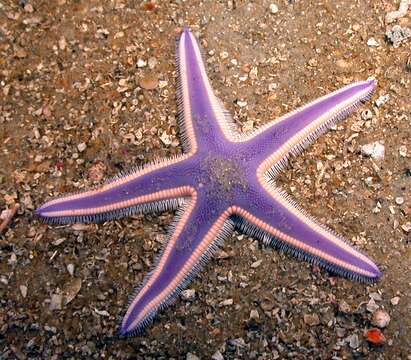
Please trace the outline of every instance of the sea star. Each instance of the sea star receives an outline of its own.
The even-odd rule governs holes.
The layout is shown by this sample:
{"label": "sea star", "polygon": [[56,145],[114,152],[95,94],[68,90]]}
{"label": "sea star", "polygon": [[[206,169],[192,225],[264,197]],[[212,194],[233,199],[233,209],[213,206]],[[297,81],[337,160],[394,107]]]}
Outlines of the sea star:
{"label": "sea star", "polygon": [[208,79],[198,43],[189,29],[185,28],[181,35],[177,50],[178,88],[178,107],[184,154],[171,159],[161,160],[118,176],[99,187],[80,193],[67,195],[48,201],[35,212],[49,223],[90,222],[117,218],[136,213],[165,211],[178,208],[178,214],[153,269],[132,297],[120,328],[120,335],[132,335],[142,331],[157,313],[176,298],[209,259],[224,239],[235,229],[324,267],[333,272],[349,278],[366,281],[374,281],[382,275],[376,265],[367,257],[352,247],[342,238],[312,218],[275,184],[275,178],[285,165],[290,154],[297,155],[313,140],[371,96],[375,88],[375,80],[359,81],[318,99],[249,133],[239,133],[230,117],[214,94]]}

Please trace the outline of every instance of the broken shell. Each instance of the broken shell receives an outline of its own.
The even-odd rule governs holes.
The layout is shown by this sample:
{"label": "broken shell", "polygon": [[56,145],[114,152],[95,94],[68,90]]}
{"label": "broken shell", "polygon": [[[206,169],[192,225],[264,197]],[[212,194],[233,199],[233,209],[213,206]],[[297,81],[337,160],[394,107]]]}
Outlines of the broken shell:
{"label": "broken shell", "polygon": [[145,76],[139,80],[139,86],[146,90],[152,90],[156,89],[159,83],[158,78],[156,75],[147,75]]}
{"label": "broken shell", "polygon": [[373,314],[372,319],[372,324],[377,327],[382,328],[386,327],[389,323],[390,322],[390,318],[389,314],[385,311],[381,309],[377,309]]}

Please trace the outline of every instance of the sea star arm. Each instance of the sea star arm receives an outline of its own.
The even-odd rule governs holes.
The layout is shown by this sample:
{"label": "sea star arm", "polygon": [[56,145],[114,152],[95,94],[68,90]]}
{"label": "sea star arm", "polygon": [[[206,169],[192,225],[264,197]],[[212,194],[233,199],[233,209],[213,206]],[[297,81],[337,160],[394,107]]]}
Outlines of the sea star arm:
{"label": "sea star arm", "polygon": [[337,234],[311,217],[283,192],[262,180],[261,183],[267,192],[257,194],[253,199],[249,199],[247,206],[235,208],[234,212],[239,218],[240,229],[249,234],[260,238],[269,244],[274,245],[292,254],[318,264],[335,273],[353,279],[367,281],[374,281],[381,276],[379,269],[369,258],[349,245],[347,241]]}
{"label": "sea star arm", "polygon": [[233,230],[234,226],[229,217],[231,213],[229,209],[216,213],[214,208],[205,202],[195,190],[191,188],[191,197],[183,208],[172,228],[171,233],[152,271],[145,279],[143,283],[136,291],[129,304],[128,309],[122,321],[120,332],[121,336],[131,336],[142,331],[160,309],[164,308],[176,298],[180,291],[186,287],[193,277],[201,268],[210,257],[221,241]]}
{"label": "sea star arm", "polygon": [[176,60],[177,66],[177,100],[179,115],[179,121],[184,150],[195,153],[198,148],[209,148],[216,144],[220,144],[231,136],[233,131],[234,125],[227,114],[220,101],[215,95],[212,88],[206,72],[200,48],[197,41],[188,28],[185,28],[177,44]]}
{"label": "sea star arm", "polygon": [[258,170],[260,174],[271,168],[271,175],[275,176],[282,168],[286,161],[289,154],[297,155],[310,143],[335,123],[342,119],[372,95],[375,89],[376,81],[372,79],[365,81],[361,81],[353,83],[332,93],[322,97],[266,125],[259,129],[247,140],[246,146],[257,155],[256,160],[262,163]]}
{"label": "sea star arm", "polygon": [[66,195],[48,201],[35,211],[45,222],[56,223],[88,222],[101,221],[117,218],[139,212],[160,211],[177,208],[182,203],[181,199],[189,194],[188,190],[190,183],[187,176],[191,170],[190,164],[191,158],[185,156],[147,165],[124,174],[119,175],[100,186],[90,190]]}

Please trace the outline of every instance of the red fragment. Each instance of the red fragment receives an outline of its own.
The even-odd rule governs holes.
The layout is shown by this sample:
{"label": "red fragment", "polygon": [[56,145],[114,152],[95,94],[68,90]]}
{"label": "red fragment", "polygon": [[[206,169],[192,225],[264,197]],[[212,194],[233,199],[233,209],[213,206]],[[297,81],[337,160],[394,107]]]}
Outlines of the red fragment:
{"label": "red fragment", "polygon": [[151,11],[155,9],[156,6],[155,1],[150,1],[146,3],[145,2],[144,8],[145,6],[145,10]]}
{"label": "red fragment", "polygon": [[369,329],[364,332],[364,336],[368,342],[372,343],[373,344],[380,344],[386,341],[386,339],[380,329],[376,328],[373,328]]}
{"label": "red fragment", "polygon": [[57,161],[55,167],[56,165],[57,170],[61,170],[63,168],[64,164],[64,162],[60,160]]}
{"label": "red fragment", "polygon": [[123,156],[126,157],[129,155],[129,149],[128,151],[127,147],[122,147],[120,151]]}

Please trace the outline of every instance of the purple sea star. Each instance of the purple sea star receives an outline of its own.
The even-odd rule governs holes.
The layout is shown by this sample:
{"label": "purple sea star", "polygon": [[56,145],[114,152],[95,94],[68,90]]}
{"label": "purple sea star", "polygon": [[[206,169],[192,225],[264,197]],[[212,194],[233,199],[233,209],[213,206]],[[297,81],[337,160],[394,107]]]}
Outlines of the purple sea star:
{"label": "purple sea star", "polygon": [[194,277],[222,242],[235,228],[266,243],[318,264],[333,272],[356,280],[373,281],[381,276],[379,269],[370,259],[352,247],[342,238],[312,218],[281,190],[275,184],[275,178],[285,165],[290,154],[296,155],[328,128],[343,118],[372,95],[375,88],[375,79],[356,82],[310,103],[247,134],[237,132],[234,123],[212,91],[197,42],[191,32],[185,27],[179,42],[177,52],[179,117],[185,154],[171,159],[159,161],[118,176],[98,188],[75,194],[71,194],[48,201],[35,212],[49,223],[88,222],[118,218],[135,213],[164,211],[178,208],[178,215],[154,267],[132,298],[121,325],[120,335],[133,335],[143,330],[159,310],[167,306]]}

